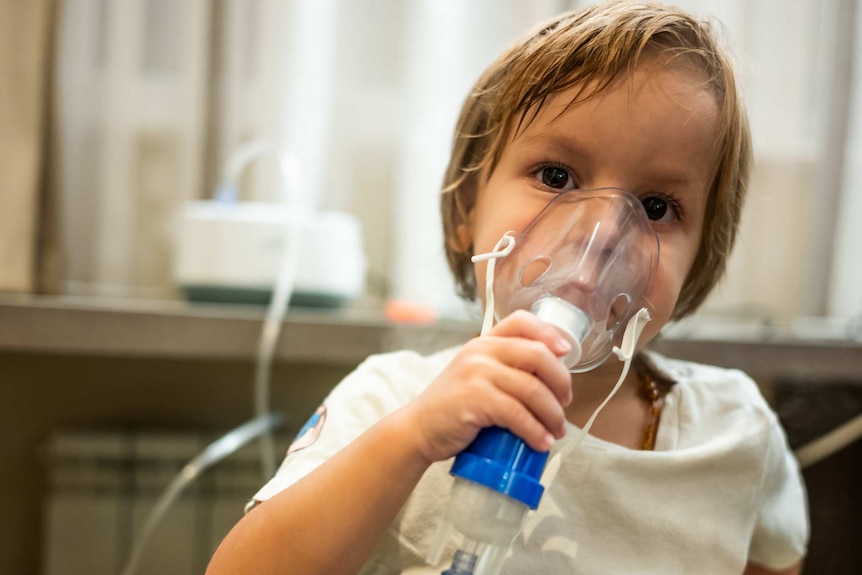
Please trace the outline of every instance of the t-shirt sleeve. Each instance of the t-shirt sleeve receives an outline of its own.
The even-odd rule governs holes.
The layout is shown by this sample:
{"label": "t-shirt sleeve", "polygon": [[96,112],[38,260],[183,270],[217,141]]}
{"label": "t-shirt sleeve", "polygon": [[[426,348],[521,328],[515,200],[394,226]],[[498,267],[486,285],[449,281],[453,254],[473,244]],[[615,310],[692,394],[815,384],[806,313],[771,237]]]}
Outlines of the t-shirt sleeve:
{"label": "t-shirt sleeve", "polygon": [[246,507],[246,512],[290,486],[310,473],[320,465],[358,437],[380,419],[399,408],[416,393],[413,379],[407,375],[404,365],[409,365],[414,358],[392,353],[388,356],[372,356],[337,385],[303,427],[290,446],[282,463],[276,473],[254,496]]}
{"label": "t-shirt sleeve", "polygon": [[809,533],[809,522],[805,489],[797,461],[790,450],[784,432],[775,416],[771,425],[756,521],[749,552],[749,561],[766,568],[780,570],[797,564],[805,556]]}

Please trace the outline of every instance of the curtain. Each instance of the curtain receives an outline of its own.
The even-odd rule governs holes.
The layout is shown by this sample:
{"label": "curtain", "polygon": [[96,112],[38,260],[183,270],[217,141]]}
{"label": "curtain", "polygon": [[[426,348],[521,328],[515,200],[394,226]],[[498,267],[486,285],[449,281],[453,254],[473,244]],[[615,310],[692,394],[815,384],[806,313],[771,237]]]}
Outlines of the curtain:
{"label": "curtain", "polygon": [[[838,312],[830,303],[839,297],[834,278],[847,263],[840,260],[835,224],[850,191],[843,182],[846,176],[845,163],[846,127],[850,102],[849,81],[852,61],[861,53],[852,49],[854,0],[800,0],[792,3],[775,0],[719,2],[715,0],[677,0],[678,5],[701,14],[715,16],[721,21],[734,55],[751,121],[755,155],[755,165],[737,245],[730,261],[728,275],[707,302],[702,314],[752,319],[764,325],[790,324],[806,316],[821,316]],[[847,308],[841,314],[845,319],[852,315]]]}
{"label": "curtain", "polygon": [[172,297],[171,283],[174,217],[185,201],[196,196],[202,183],[210,56],[211,9],[209,0],[130,0],[115,2],[108,0],[61,0],[58,10],[56,88],[52,99],[56,136],[53,142],[55,189],[60,205],[66,293],[94,295]]}
{"label": "curtain", "polygon": [[855,24],[855,36],[850,44],[856,57],[849,74],[849,114],[845,148],[835,151],[843,160],[843,177],[841,181],[841,194],[836,216],[834,259],[830,272],[829,314],[838,317],[852,317],[856,319],[856,338],[862,338],[862,254],[862,168],[862,10],[857,2],[847,2],[848,10],[843,14],[851,25]]}
{"label": "curtain", "polygon": [[33,292],[38,288],[38,276],[40,219],[51,212],[39,208],[48,205],[42,198],[46,158],[45,131],[47,123],[48,72],[51,58],[53,1],[49,0],[22,2],[15,0],[0,0],[0,206],[0,291]]}
{"label": "curtain", "polygon": [[[269,0],[172,2],[168,0],[61,0],[57,28],[57,69],[53,105],[57,164],[48,173],[60,205],[65,291],[75,293],[178,297],[171,278],[177,214],[186,200],[211,196],[228,156],[241,143],[260,138],[290,149],[301,156],[309,205],[354,213],[362,223],[369,269],[367,292],[372,304],[395,297],[427,304],[445,316],[469,313],[454,295],[443,254],[438,211],[439,187],[460,103],[478,74],[512,41],[543,20],[563,10],[592,3],[584,0]],[[861,310],[857,254],[859,221],[860,55],[857,0],[758,0],[676,0],[681,8],[717,19],[736,56],[751,117],[757,164],[739,238],[727,277],[705,307],[704,314],[744,316],[783,322],[810,315],[851,316]],[[36,196],[17,195],[13,217],[5,209],[0,248],[5,290],[14,257],[31,261],[15,268],[32,270],[35,247],[9,234],[32,238],[34,215],[42,212]],[[276,164],[259,163],[242,181],[242,199],[270,200],[279,196]],[[4,10],[36,12],[43,2],[23,4],[6,1]],[[4,103],[1,117],[25,118]],[[19,290],[33,291],[33,281],[17,283]],[[37,44],[34,34],[16,36]],[[11,42],[19,26],[0,41]]]}

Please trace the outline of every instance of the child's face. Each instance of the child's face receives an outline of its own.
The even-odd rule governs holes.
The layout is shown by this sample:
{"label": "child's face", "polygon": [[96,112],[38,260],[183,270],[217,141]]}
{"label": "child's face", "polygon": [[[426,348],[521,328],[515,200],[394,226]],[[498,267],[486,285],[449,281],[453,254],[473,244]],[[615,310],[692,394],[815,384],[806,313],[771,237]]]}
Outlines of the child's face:
{"label": "child's face", "polygon": [[[654,304],[653,319],[646,327],[640,341],[643,345],[653,338],[670,317],[699,247],[716,152],[718,113],[716,98],[707,90],[701,77],[692,71],[651,61],[640,64],[634,74],[619,80],[594,97],[563,110],[576,91],[575,87],[550,97],[532,123],[507,143],[496,168],[480,189],[467,232],[474,243],[474,253],[490,252],[506,230],[521,231],[559,191],[611,187],[627,189],[642,201],[660,239],[660,257],[655,278],[647,297]],[[475,270],[480,294],[484,294],[485,263],[478,263]]]}

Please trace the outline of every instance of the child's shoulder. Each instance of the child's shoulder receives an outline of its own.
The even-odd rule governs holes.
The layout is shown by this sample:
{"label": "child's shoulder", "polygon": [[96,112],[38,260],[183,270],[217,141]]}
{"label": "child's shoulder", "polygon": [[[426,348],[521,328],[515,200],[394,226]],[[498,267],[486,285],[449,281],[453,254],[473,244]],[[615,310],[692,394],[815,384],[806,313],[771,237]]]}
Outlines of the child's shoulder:
{"label": "child's shoulder", "polygon": [[743,379],[752,382],[751,378],[739,369],[723,367],[670,357],[650,349],[645,349],[643,353],[643,357],[649,366],[657,370],[660,375],[665,375],[677,380],[683,380],[695,378],[712,380]]}
{"label": "child's shoulder", "polygon": [[404,350],[375,354],[368,357],[334,389],[334,395],[363,395],[390,392],[405,400],[420,393],[443,369],[452,359],[460,347],[453,347],[429,354],[424,354],[410,350]]}
{"label": "child's shoulder", "polygon": [[682,402],[691,406],[710,407],[721,412],[743,410],[752,416],[773,422],[775,414],[764,397],[758,384],[744,372],[740,370],[667,357],[652,351],[644,352],[644,359],[657,375],[673,382],[672,393]]}
{"label": "child's shoulder", "polygon": [[734,445],[736,453],[751,453],[755,458],[763,458],[770,450],[786,451],[784,436],[779,419],[766,400],[756,382],[743,371],[670,358],[649,351],[644,358],[657,375],[674,383],[665,397],[661,424],[664,428],[665,449],[681,449],[689,447],[708,448],[712,446],[722,453],[728,445]]}
{"label": "child's shoulder", "polygon": [[401,350],[371,355],[360,364],[356,371],[373,372],[383,374],[389,374],[399,372],[405,372],[421,377],[425,375],[435,376],[449,363],[460,348],[460,346],[455,346],[432,353],[426,354],[411,350]]}

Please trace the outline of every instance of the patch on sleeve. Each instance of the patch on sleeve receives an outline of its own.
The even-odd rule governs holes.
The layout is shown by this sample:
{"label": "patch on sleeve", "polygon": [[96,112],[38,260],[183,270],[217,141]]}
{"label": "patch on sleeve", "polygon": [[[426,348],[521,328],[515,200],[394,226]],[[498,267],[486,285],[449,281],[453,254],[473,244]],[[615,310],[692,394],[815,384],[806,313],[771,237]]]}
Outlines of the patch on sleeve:
{"label": "patch on sleeve", "polygon": [[309,447],[315,443],[319,436],[325,423],[327,411],[325,405],[321,405],[304,425],[294,440],[289,447],[287,451],[288,456],[293,453]]}

